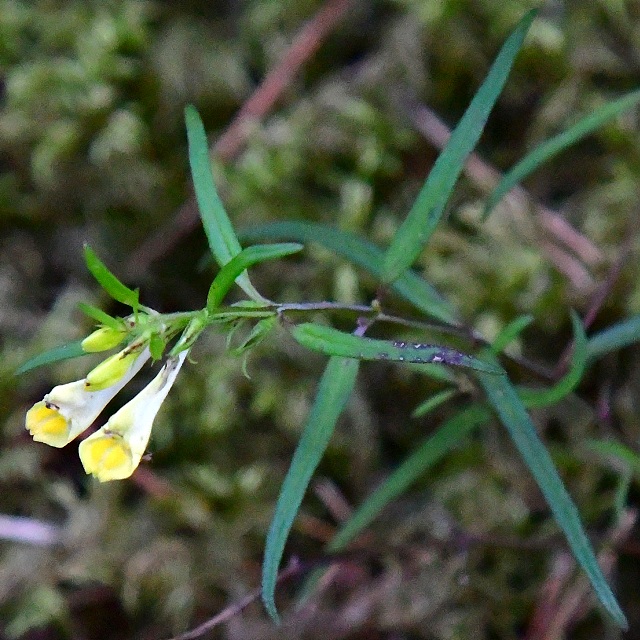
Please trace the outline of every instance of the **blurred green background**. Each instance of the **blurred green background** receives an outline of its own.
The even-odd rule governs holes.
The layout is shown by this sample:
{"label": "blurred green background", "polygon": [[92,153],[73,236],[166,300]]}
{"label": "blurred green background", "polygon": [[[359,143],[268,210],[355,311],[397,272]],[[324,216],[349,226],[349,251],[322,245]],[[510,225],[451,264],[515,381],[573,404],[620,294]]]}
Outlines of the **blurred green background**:
{"label": "blurred green background", "polygon": [[[314,0],[102,1],[0,0],[0,515],[0,638],[79,639],[167,638],[202,622],[259,585],[262,548],[272,509],[325,361],[277,335],[250,357],[247,380],[238,360],[225,355],[224,336],[212,333],[199,342],[155,424],[150,460],[131,481],[99,485],[83,475],[75,443],[59,451],[32,442],[24,429],[24,413],[54,385],[83,377],[91,364],[85,357],[15,378],[14,369],[37,352],[85,336],[92,325],[75,307],[82,300],[122,313],[102,295],[84,267],[81,245],[86,241],[127,284],[141,288],[143,302],[163,312],[201,308],[213,273],[200,227],[170,242],[180,206],[191,196],[182,108],[193,102],[214,142],[268,72],[281,60],[302,28],[325,4]],[[331,223],[385,246],[409,207],[438,152],[417,127],[425,104],[452,127],[461,116],[510,30],[534,2],[487,0],[352,0],[339,21],[232,158],[216,157],[214,174],[227,210],[238,228],[271,221],[298,220]],[[542,585],[566,552],[546,508],[503,431],[495,425],[465,443],[373,525],[357,556],[342,564],[308,607],[294,612],[295,583],[280,590],[286,625],[277,629],[255,603],[207,636],[237,639],[297,638],[354,639],[534,638],[533,613],[545,597]],[[555,209],[570,225],[583,250],[569,251],[530,208],[500,207],[485,226],[478,219],[488,192],[476,179],[462,178],[446,218],[416,267],[489,339],[519,313],[533,313],[535,322],[517,347],[529,358],[551,369],[570,336],[569,306],[585,315],[599,286],[617,263],[621,268],[592,327],[599,329],[640,310],[638,243],[639,125],[635,109],[535,172],[525,183],[534,201]],[[631,0],[544,3],[479,145],[481,158],[502,170],[592,109],[640,86],[640,7]],[[307,497],[286,552],[307,558],[319,553],[341,511],[359,503],[448,413],[444,408],[424,419],[410,420],[411,409],[439,387],[408,368],[368,364]],[[534,417],[595,539],[610,523],[617,472],[582,446],[586,438],[611,438],[637,448],[640,431],[638,349],[630,348],[592,367],[577,396]],[[370,302],[377,284],[341,259],[311,244],[300,258],[260,266],[252,279],[261,292],[276,300]],[[630,637],[640,637],[638,538],[622,548],[616,584],[632,626]],[[593,607],[561,628],[571,638],[603,637],[606,622]],[[414,313],[390,299],[390,311]]]}

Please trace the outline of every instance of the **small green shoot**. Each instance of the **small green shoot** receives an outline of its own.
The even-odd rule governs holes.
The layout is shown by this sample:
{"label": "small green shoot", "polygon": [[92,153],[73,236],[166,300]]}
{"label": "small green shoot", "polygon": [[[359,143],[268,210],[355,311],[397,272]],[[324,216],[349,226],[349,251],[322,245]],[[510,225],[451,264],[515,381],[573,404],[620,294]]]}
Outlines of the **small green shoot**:
{"label": "small green shoot", "polygon": [[106,266],[91,249],[89,245],[84,245],[84,251],[85,261],[88,269],[101,286],[113,299],[133,308],[137,309],[139,302],[139,293],[125,286]]}

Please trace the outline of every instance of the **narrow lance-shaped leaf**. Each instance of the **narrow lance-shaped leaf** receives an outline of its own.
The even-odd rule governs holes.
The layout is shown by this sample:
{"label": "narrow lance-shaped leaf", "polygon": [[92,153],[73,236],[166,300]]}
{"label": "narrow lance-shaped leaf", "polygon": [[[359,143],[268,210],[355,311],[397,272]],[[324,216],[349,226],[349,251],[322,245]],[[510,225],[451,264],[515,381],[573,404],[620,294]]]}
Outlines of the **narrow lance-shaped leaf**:
{"label": "narrow lance-shaped leaf", "polygon": [[118,301],[135,309],[139,306],[139,292],[131,289],[122,283],[106,266],[98,257],[88,244],[84,244],[84,255],[86,264],[89,271],[104,290],[113,298]]}
{"label": "narrow lance-shaped leaf", "polygon": [[20,375],[36,368],[57,362],[82,356],[88,354],[82,347],[82,340],[56,347],[31,358],[25,362],[15,371],[15,375]]}
{"label": "narrow lance-shaped leaf", "polygon": [[364,360],[390,361],[410,363],[431,363],[466,367],[495,374],[502,374],[501,368],[448,347],[404,341],[393,341],[365,338],[312,323],[304,323],[291,328],[291,334],[299,343],[308,348],[329,355],[336,355]]}
{"label": "narrow lance-shaped leaf", "polygon": [[555,404],[576,388],[582,378],[586,366],[588,342],[581,320],[572,309],[571,315],[574,337],[574,345],[570,369],[564,377],[556,384],[550,388],[542,390],[518,387],[518,393],[522,401],[527,408],[539,408]]}
{"label": "narrow lance-shaped leaf", "polygon": [[[211,165],[206,135],[203,124],[197,111],[191,104],[185,108],[185,117],[187,132],[189,152],[189,160],[197,203],[203,225],[210,249],[218,265],[222,267],[241,251],[241,247],[232,225],[217,192],[211,170]],[[236,280],[248,296],[256,300],[263,300],[262,296],[255,290],[246,273],[241,273]]]}
{"label": "narrow lance-shaped leaf", "polygon": [[503,88],[516,56],[519,51],[536,12],[532,10],[526,14],[504,44],[485,79],[452,135],[447,145],[438,158],[418,196],[416,201],[396,233],[385,255],[383,270],[383,280],[388,283],[393,282],[412,264],[433,233],[442,215],[443,211],[463,168],[466,159],[478,142],[490,113]]}
{"label": "narrow lance-shaped leaf", "polygon": [[476,372],[477,377],[485,391],[489,402],[508,431],[524,461],[534,477],[549,505],[556,521],[564,533],[574,556],[587,575],[601,603],[620,627],[627,628],[627,621],[599,566],[594,552],[583,528],[577,509],[565,488],[550,456],[539,437],[533,424],[516,390],[505,375],[501,376],[489,375],[483,372]]}
{"label": "narrow lance-shaped leaf", "polygon": [[282,257],[298,252],[303,249],[302,245],[295,243],[282,243],[280,244],[251,246],[245,249],[224,265],[216,276],[209,290],[207,301],[207,309],[211,314],[219,307],[231,287],[238,276],[249,267],[258,263]]}
{"label": "narrow lance-shaped leaf", "polygon": [[115,318],[98,308],[92,305],[81,302],[78,303],[78,307],[84,314],[101,324],[114,329],[118,329],[122,327],[122,321]]}
{"label": "narrow lance-shaped leaf", "polygon": [[262,574],[262,596],[265,607],[271,617],[277,621],[278,615],[275,603],[275,591],[278,570],[288,535],[310,480],[322,457],[334,430],[335,425],[349,398],[355,384],[359,364],[357,360],[333,357],[329,361],[321,379],[315,400],[279,495],[275,513],[270,526],[266,543]]}
{"label": "narrow lance-shaped leaf", "polygon": [[[380,248],[352,233],[346,232],[320,223],[290,222],[277,222],[244,229],[240,233],[240,237],[248,241],[282,239],[317,243],[363,269],[379,280],[382,276],[382,262],[385,254]],[[457,317],[450,304],[430,285],[414,271],[409,270],[389,286],[393,291],[431,317],[450,324],[458,324]]]}
{"label": "narrow lance-shaped leaf", "polygon": [[498,185],[489,197],[482,216],[486,219],[494,208],[509,191],[540,166],[570,146],[576,143],[602,126],[608,121],[632,107],[640,101],[640,89],[600,107],[565,131],[539,145],[505,174]]}

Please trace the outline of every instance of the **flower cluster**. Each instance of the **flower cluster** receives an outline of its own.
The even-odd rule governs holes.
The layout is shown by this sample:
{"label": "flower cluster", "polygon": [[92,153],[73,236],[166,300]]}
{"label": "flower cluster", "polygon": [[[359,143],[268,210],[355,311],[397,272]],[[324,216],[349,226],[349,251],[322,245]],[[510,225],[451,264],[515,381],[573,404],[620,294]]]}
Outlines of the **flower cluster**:
{"label": "flower cluster", "polygon": [[[101,363],[83,379],[55,387],[26,413],[26,427],[35,440],[56,447],[63,447],[89,427],[113,398],[136,374],[150,357],[149,346],[143,341],[136,341]],[[109,418],[106,424],[83,441],[79,448],[80,459],[86,472],[95,476],[101,482],[129,477],[138,466],[149,440],[154,419],[175,380],[188,353],[185,349],[177,355],[168,357],[163,367],[152,381],[130,401]],[[99,351],[113,347],[121,342],[125,335],[118,337],[101,328],[83,341],[85,351]]]}

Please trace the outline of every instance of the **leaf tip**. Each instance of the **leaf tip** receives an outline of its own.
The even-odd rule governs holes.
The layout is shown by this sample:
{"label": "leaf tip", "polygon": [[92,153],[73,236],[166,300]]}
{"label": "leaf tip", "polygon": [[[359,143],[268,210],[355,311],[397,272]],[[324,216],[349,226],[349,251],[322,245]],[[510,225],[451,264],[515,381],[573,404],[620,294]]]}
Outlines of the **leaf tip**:
{"label": "leaf tip", "polygon": [[20,376],[29,370],[28,366],[28,362],[24,362],[14,370],[13,376],[16,377]]}
{"label": "leaf tip", "polygon": [[194,143],[194,136],[198,136],[204,139],[206,147],[206,135],[203,122],[199,113],[195,106],[191,104],[187,104],[184,109],[184,115],[187,132],[187,137],[191,148]]}
{"label": "leaf tip", "polygon": [[187,104],[184,109],[184,114],[186,122],[187,121],[195,119],[200,119],[199,114],[195,106],[191,104]]}
{"label": "leaf tip", "polygon": [[263,593],[262,601],[266,611],[269,616],[276,625],[280,625],[281,619],[276,607],[273,597],[268,597]]}
{"label": "leaf tip", "polygon": [[629,625],[628,621],[626,617],[622,611],[620,611],[619,616],[616,616],[616,621],[620,627],[623,631],[628,631],[629,629]]}

